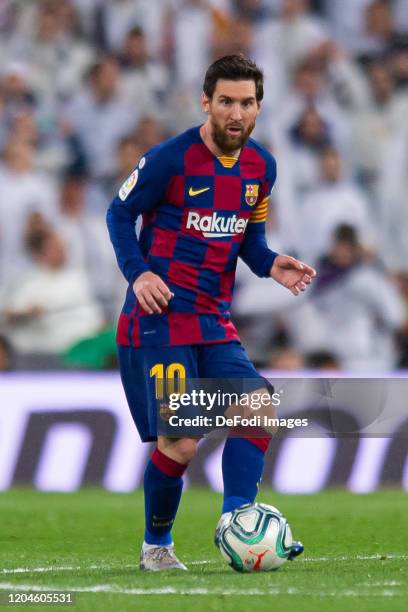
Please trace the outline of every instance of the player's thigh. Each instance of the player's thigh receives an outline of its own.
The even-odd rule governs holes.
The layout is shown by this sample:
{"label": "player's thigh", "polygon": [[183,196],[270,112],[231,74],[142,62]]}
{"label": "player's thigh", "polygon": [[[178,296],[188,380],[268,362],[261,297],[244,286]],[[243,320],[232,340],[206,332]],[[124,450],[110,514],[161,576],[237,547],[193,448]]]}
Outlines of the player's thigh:
{"label": "player's thigh", "polygon": [[156,347],[139,348],[120,346],[118,348],[119,365],[122,382],[129,407],[134,421],[143,442],[157,440],[157,424],[161,409],[165,412],[168,408],[165,400],[168,393],[173,389],[177,392],[179,383],[185,379],[198,377],[196,352],[193,346]]}
{"label": "player's thigh", "polygon": [[[248,403],[240,405],[238,412],[243,416],[247,417],[254,411],[259,415],[265,415],[272,418],[276,418],[276,409],[272,402],[271,397],[274,391],[272,384],[257,371],[241,343],[234,341],[233,342],[205,345],[200,348],[198,363],[199,377],[206,379],[213,379],[216,387],[221,386],[221,391],[228,392],[232,390],[239,395],[248,397]],[[244,410],[247,405],[248,411]]]}
{"label": "player's thigh", "polygon": [[200,346],[198,356],[198,366],[199,376],[203,378],[224,378],[251,379],[258,380],[260,384],[265,385],[265,380],[256,369],[252,363],[245,349],[240,342],[234,341],[229,342],[209,344]]}

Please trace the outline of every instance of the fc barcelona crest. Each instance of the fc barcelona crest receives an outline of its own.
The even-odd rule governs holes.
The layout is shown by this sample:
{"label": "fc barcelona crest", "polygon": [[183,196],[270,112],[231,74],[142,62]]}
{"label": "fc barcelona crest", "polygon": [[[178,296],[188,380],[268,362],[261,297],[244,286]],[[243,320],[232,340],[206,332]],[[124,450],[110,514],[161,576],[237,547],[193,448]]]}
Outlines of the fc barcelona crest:
{"label": "fc barcelona crest", "polygon": [[258,184],[247,184],[246,186],[245,199],[246,203],[250,206],[254,206],[256,203],[258,198],[259,186]]}

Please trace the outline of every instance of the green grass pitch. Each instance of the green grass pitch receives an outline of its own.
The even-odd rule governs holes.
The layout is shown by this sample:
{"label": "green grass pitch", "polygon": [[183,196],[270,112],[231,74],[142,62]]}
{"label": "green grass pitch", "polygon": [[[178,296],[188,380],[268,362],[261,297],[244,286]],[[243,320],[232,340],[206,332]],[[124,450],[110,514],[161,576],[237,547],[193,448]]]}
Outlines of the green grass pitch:
{"label": "green grass pitch", "polygon": [[[85,490],[72,494],[37,493],[31,490],[13,490],[0,494],[0,592],[30,590],[75,591],[76,605],[57,609],[100,611],[161,610],[165,611],[256,610],[311,612],[408,610],[407,566],[408,562],[408,496],[402,492],[386,491],[361,496],[339,491],[330,491],[308,496],[284,496],[262,489],[258,500],[275,505],[287,516],[296,538],[303,539],[306,554],[272,573],[237,574],[226,565],[212,542],[222,496],[205,490],[186,490],[174,530],[177,554],[188,566],[190,572],[141,573],[137,565],[142,532],[143,500],[141,491],[130,494],[114,494],[99,490]],[[42,606],[19,606],[39,610]],[[0,606],[0,610],[15,608]]]}

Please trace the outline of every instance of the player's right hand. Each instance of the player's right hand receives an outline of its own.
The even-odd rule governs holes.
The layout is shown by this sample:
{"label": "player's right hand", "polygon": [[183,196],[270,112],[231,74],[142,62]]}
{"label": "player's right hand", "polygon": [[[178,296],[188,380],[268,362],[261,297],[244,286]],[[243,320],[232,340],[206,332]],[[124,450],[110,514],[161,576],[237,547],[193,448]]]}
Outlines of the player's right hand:
{"label": "player's right hand", "polygon": [[149,314],[158,314],[162,313],[162,308],[167,306],[170,300],[174,295],[160,277],[152,272],[148,271],[141,274],[136,280],[133,285],[133,290],[137,298],[139,303],[143,310]]}

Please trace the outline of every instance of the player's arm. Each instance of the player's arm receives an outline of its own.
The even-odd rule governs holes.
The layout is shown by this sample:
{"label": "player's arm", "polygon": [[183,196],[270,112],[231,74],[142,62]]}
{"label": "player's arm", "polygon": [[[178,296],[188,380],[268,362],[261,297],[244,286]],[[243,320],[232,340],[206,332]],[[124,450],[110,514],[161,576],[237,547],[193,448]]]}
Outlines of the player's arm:
{"label": "player's arm", "polygon": [[267,211],[267,198],[265,198],[264,211],[261,218],[255,217],[256,210],[252,213],[247,226],[244,239],[239,252],[240,257],[257,276],[262,277],[269,277],[271,269],[275,260],[279,255],[269,248],[266,240],[265,231],[265,222]]}
{"label": "player's arm", "polygon": [[306,288],[316,274],[315,270],[306,264],[288,255],[281,255],[271,250],[268,246],[265,233],[268,205],[270,194],[276,179],[276,161],[271,157],[268,164],[267,179],[264,184],[260,201],[251,214],[239,255],[254,273],[260,277],[270,277],[289,289],[296,296]]}
{"label": "player's arm", "polygon": [[276,162],[271,155],[266,159],[267,169],[265,180],[261,186],[259,201],[251,212],[244,239],[240,249],[239,256],[258,277],[269,277],[272,266],[278,254],[269,248],[266,240],[265,229],[268,210],[268,205],[270,194],[276,179]]}
{"label": "player's arm", "polygon": [[142,308],[149,314],[160,313],[162,307],[167,305],[172,296],[171,292],[162,279],[151,271],[141,251],[135,229],[136,221],[139,215],[153,209],[159,205],[171,174],[170,163],[163,155],[152,150],[140,161],[138,166],[122,186],[118,194],[111,203],[107,213],[107,224],[110,238],[114,248],[119,267],[134,291]]}

